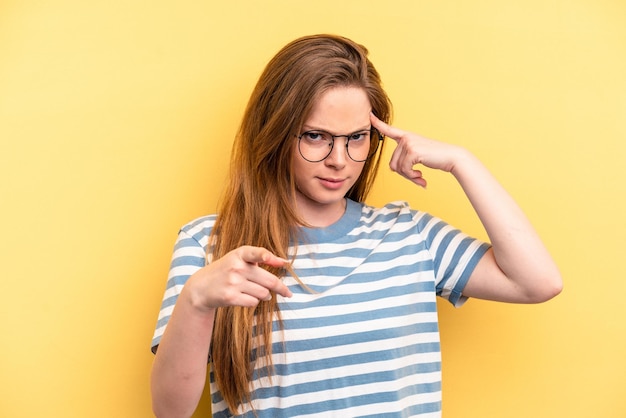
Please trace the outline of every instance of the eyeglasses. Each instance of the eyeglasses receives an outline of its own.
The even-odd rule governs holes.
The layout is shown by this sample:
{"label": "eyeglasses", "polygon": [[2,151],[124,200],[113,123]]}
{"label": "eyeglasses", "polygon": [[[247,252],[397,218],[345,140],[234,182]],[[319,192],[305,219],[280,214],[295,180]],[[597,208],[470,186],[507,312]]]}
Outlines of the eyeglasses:
{"label": "eyeglasses", "polygon": [[319,130],[315,130],[307,131],[298,136],[298,148],[301,155],[304,159],[310,162],[320,162],[327,158],[332,152],[334,146],[335,138],[343,137],[346,138],[346,150],[349,158],[356,162],[363,162],[375,154],[384,136],[374,128],[357,132],[345,135],[333,135],[325,131]]}

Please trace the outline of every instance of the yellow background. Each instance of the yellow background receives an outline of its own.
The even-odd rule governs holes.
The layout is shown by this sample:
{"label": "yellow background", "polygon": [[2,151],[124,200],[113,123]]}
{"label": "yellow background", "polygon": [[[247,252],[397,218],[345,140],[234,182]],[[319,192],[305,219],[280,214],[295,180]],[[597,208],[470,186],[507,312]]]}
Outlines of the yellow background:
{"label": "yellow background", "polygon": [[[521,306],[472,301],[459,311],[440,303],[444,365],[444,417],[626,417],[626,347],[624,258],[626,223],[626,4],[622,0],[314,1],[72,1],[0,0],[0,254],[2,267],[0,313],[0,417],[151,417],[148,381],[152,358],[149,346],[165,282],[171,251],[178,227],[194,217],[213,211],[223,183],[231,141],[252,86],[268,59],[285,43],[304,34],[328,32],[346,35],[368,46],[395,107],[395,125],[472,149],[513,194],[535,224],[561,268],[566,284],[562,295],[545,305]],[[438,215],[473,234],[485,237],[477,220],[451,177],[428,171],[429,189],[423,192],[384,168],[370,204],[402,199]]]}

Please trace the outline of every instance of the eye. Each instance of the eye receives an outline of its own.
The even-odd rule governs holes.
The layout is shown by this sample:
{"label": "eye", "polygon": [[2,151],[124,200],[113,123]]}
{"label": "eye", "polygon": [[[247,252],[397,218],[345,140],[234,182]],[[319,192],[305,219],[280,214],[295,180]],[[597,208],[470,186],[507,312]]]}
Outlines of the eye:
{"label": "eye", "polygon": [[357,132],[350,135],[350,140],[353,141],[358,142],[362,141],[367,140],[369,136],[369,132],[365,131],[361,131],[363,132]]}
{"label": "eye", "polygon": [[330,139],[330,135],[324,132],[318,131],[308,131],[302,134],[302,139],[305,139],[307,142],[314,143],[328,142]]}

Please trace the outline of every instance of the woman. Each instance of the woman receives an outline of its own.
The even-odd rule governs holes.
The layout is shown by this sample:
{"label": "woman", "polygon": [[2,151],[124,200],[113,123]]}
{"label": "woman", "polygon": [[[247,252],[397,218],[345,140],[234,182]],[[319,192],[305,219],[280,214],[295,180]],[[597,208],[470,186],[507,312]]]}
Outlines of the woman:
{"label": "woman", "polygon": [[[232,151],[230,179],[217,215],[199,218],[181,229],[152,346],[156,353],[152,376],[153,409],[158,417],[190,416],[197,406],[209,371],[213,416],[288,417],[311,415],[351,417],[369,415],[438,417],[441,413],[441,373],[436,294],[459,306],[469,297],[530,304],[547,300],[560,293],[562,284],[559,271],[520,208],[477,159],[465,149],[431,140],[390,126],[391,105],[364,47],[339,36],[320,35],[301,38],[288,44],[268,63],[251,97]],[[391,203],[380,209],[363,204],[376,176],[385,136],[397,143],[390,162],[391,169],[422,188],[427,184],[415,164],[450,172],[459,182],[487,231],[491,244],[480,242],[426,213],[408,208],[407,203]]]}

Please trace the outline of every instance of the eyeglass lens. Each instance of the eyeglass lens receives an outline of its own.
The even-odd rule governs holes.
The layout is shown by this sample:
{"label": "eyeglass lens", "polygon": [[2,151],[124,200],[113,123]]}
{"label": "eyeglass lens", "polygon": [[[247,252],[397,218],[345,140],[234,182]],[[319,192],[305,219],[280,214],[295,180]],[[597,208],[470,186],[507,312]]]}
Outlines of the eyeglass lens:
{"label": "eyeglass lens", "polygon": [[380,138],[378,132],[372,128],[372,130],[356,132],[348,135],[333,135],[327,132],[318,130],[305,132],[299,136],[299,150],[303,158],[311,162],[318,162],[323,160],[329,156],[334,146],[335,138],[344,137],[346,141],[346,148],[349,158],[357,162],[364,162],[376,152]]}

